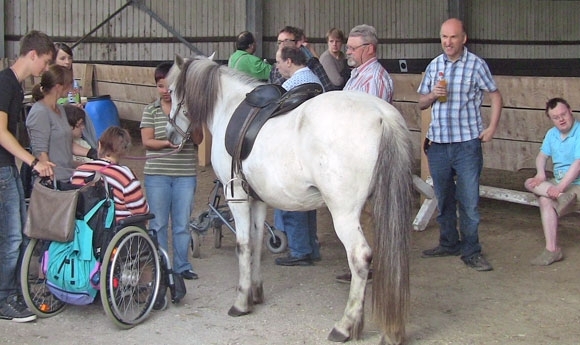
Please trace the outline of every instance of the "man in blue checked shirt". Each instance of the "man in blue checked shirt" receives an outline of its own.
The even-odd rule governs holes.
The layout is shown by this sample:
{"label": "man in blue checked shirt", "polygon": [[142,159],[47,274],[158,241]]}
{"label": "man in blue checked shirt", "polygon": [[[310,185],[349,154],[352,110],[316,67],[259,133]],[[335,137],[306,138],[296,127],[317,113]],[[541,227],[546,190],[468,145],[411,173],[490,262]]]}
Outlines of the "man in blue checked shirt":
{"label": "man in blue checked shirt", "polygon": [[[459,19],[451,18],[442,23],[440,34],[443,53],[431,61],[427,68],[422,82],[418,89],[419,97],[419,105],[422,110],[432,107],[432,116],[424,146],[438,204],[439,213],[437,220],[440,226],[439,244],[434,248],[423,251],[422,257],[427,258],[461,255],[461,259],[469,267],[479,271],[489,271],[493,269],[482,254],[478,236],[480,217],[478,209],[479,193],[479,181],[483,165],[482,142],[491,141],[499,123],[502,106],[502,97],[485,61],[469,51],[465,46],[467,35],[463,24]],[[482,103],[484,91],[488,93],[491,101],[491,114],[489,126],[484,129],[480,108]],[[459,233],[457,229],[457,206],[459,206]],[[445,79],[446,83],[442,83],[439,79]]]}
{"label": "man in blue checked shirt", "polygon": [[[321,257],[320,254],[320,248],[317,236],[317,223],[316,210],[304,211],[288,211],[275,209],[275,226],[286,233],[288,240],[289,254],[284,257],[275,258],[275,264],[283,266],[308,266],[313,265],[313,261],[319,261]],[[315,83],[323,86],[319,78],[312,70],[307,67],[307,58],[300,48],[295,46],[281,46],[278,50],[276,56],[276,65],[279,72],[285,80],[281,86],[288,91],[298,86],[308,83]]]}

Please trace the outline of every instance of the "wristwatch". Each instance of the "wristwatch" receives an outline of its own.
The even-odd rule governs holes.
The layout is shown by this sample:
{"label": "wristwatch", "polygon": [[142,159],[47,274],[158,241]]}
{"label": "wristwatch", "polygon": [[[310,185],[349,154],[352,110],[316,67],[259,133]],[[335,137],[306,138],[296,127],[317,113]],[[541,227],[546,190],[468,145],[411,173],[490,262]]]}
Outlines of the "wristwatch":
{"label": "wristwatch", "polygon": [[30,167],[32,169],[34,169],[35,165],[40,161],[38,160],[40,159],[36,158],[31,162]]}

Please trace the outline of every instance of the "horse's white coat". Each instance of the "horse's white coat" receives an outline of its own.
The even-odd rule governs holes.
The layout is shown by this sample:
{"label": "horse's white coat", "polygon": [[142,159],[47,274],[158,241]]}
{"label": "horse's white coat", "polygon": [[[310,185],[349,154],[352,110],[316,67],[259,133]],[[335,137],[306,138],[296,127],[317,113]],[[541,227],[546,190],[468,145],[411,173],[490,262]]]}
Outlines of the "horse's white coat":
{"label": "horse's white coat", "polygon": [[[337,234],[345,247],[353,277],[348,301],[343,318],[338,322],[329,336],[330,340],[341,341],[362,335],[364,295],[371,251],[362,233],[359,218],[365,202],[374,191],[375,171],[381,145],[385,135],[393,136],[399,140],[401,151],[408,150],[408,133],[403,118],[395,108],[376,97],[364,93],[349,91],[325,93],[308,101],[289,113],[269,120],[259,133],[252,151],[242,164],[242,175],[231,178],[231,157],[226,151],[224,141],[225,133],[229,120],[235,109],[255,84],[248,85],[247,79],[222,66],[219,76],[220,88],[213,113],[206,122],[212,135],[212,164],[216,174],[230,192],[233,187],[235,201],[228,202],[235,219],[240,274],[236,301],[230,310],[230,315],[243,315],[251,311],[252,305],[263,302],[262,278],[260,271],[260,257],[266,213],[266,203],[275,208],[298,211],[310,210],[326,205],[331,213]],[[402,184],[410,183],[410,158],[404,156],[409,152],[389,152],[388,157],[394,157],[392,169],[399,169]],[[399,342],[404,336],[404,322],[398,319],[405,316],[397,315],[396,326],[385,327],[387,335]],[[263,202],[249,197],[241,186],[243,177]],[[173,100],[172,117],[177,112],[180,104],[188,104],[172,93]],[[406,265],[407,245],[402,245],[402,267]],[[375,272],[375,280],[382,278],[376,276],[387,269],[380,265],[381,271]],[[185,98],[190,96],[185,84]],[[201,68],[209,63],[200,60]],[[374,257],[375,263],[383,259]],[[407,235],[400,235],[403,242]],[[402,271],[394,275],[406,275]],[[409,195],[399,195],[403,199]]]}

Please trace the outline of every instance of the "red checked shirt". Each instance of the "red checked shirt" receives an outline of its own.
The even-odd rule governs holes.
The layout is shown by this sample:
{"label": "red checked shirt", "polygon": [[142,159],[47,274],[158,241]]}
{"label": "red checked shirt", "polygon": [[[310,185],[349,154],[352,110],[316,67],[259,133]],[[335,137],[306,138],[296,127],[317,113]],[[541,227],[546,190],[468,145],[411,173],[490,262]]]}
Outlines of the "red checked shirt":
{"label": "red checked shirt", "polygon": [[393,92],[393,83],[391,77],[383,66],[378,62],[377,58],[372,58],[360,66],[352,70],[351,77],[345,85],[344,90],[351,90],[360,91],[374,95],[392,104]]}

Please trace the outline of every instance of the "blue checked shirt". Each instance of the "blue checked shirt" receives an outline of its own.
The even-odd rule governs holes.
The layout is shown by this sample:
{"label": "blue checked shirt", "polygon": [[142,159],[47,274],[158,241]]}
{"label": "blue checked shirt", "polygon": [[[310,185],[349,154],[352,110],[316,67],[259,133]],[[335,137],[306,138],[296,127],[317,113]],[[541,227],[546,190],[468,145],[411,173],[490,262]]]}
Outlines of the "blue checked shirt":
{"label": "blue checked shirt", "polygon": [[319,78],[307,67],[303,67],[295,72],[292,76],[281,85],[284,89],[288,91],[292,89],[297,86],[308,83],[316,83],[322,85]]}
{"label": "blue checked shirt", "polygon": [[468,141],[479,137],[483,130],[483,126],[480,107],[483,99],[483,92],[496,92],[497,86],[485,61],[465,48],[461,58],[454,62],[450,61],[444,53],[431,61],[427,68],[423,79],[417,91],[421,94],[429,94],[438,82],[437,77],[439,72],[443,72],[447,82],[448,98],[447,102],[443,103],[436,101],[432,104],[432,117],[427,136],[429,140],[438,143],[451,143]]}
{"label": "blue checked shirt", "polygon": [[[323,86],[324,92],[335,90],[337,89],[331,82],[322,65],[319,60],[310,53],[306,47],[301,47],[301,49],[307,57],[307,66],[318,78],[320,82],[319,83]],[[280,73],[276,65],[275,64],[270,73],[269,82],[276,85],[282,85],[286,80]]]}

